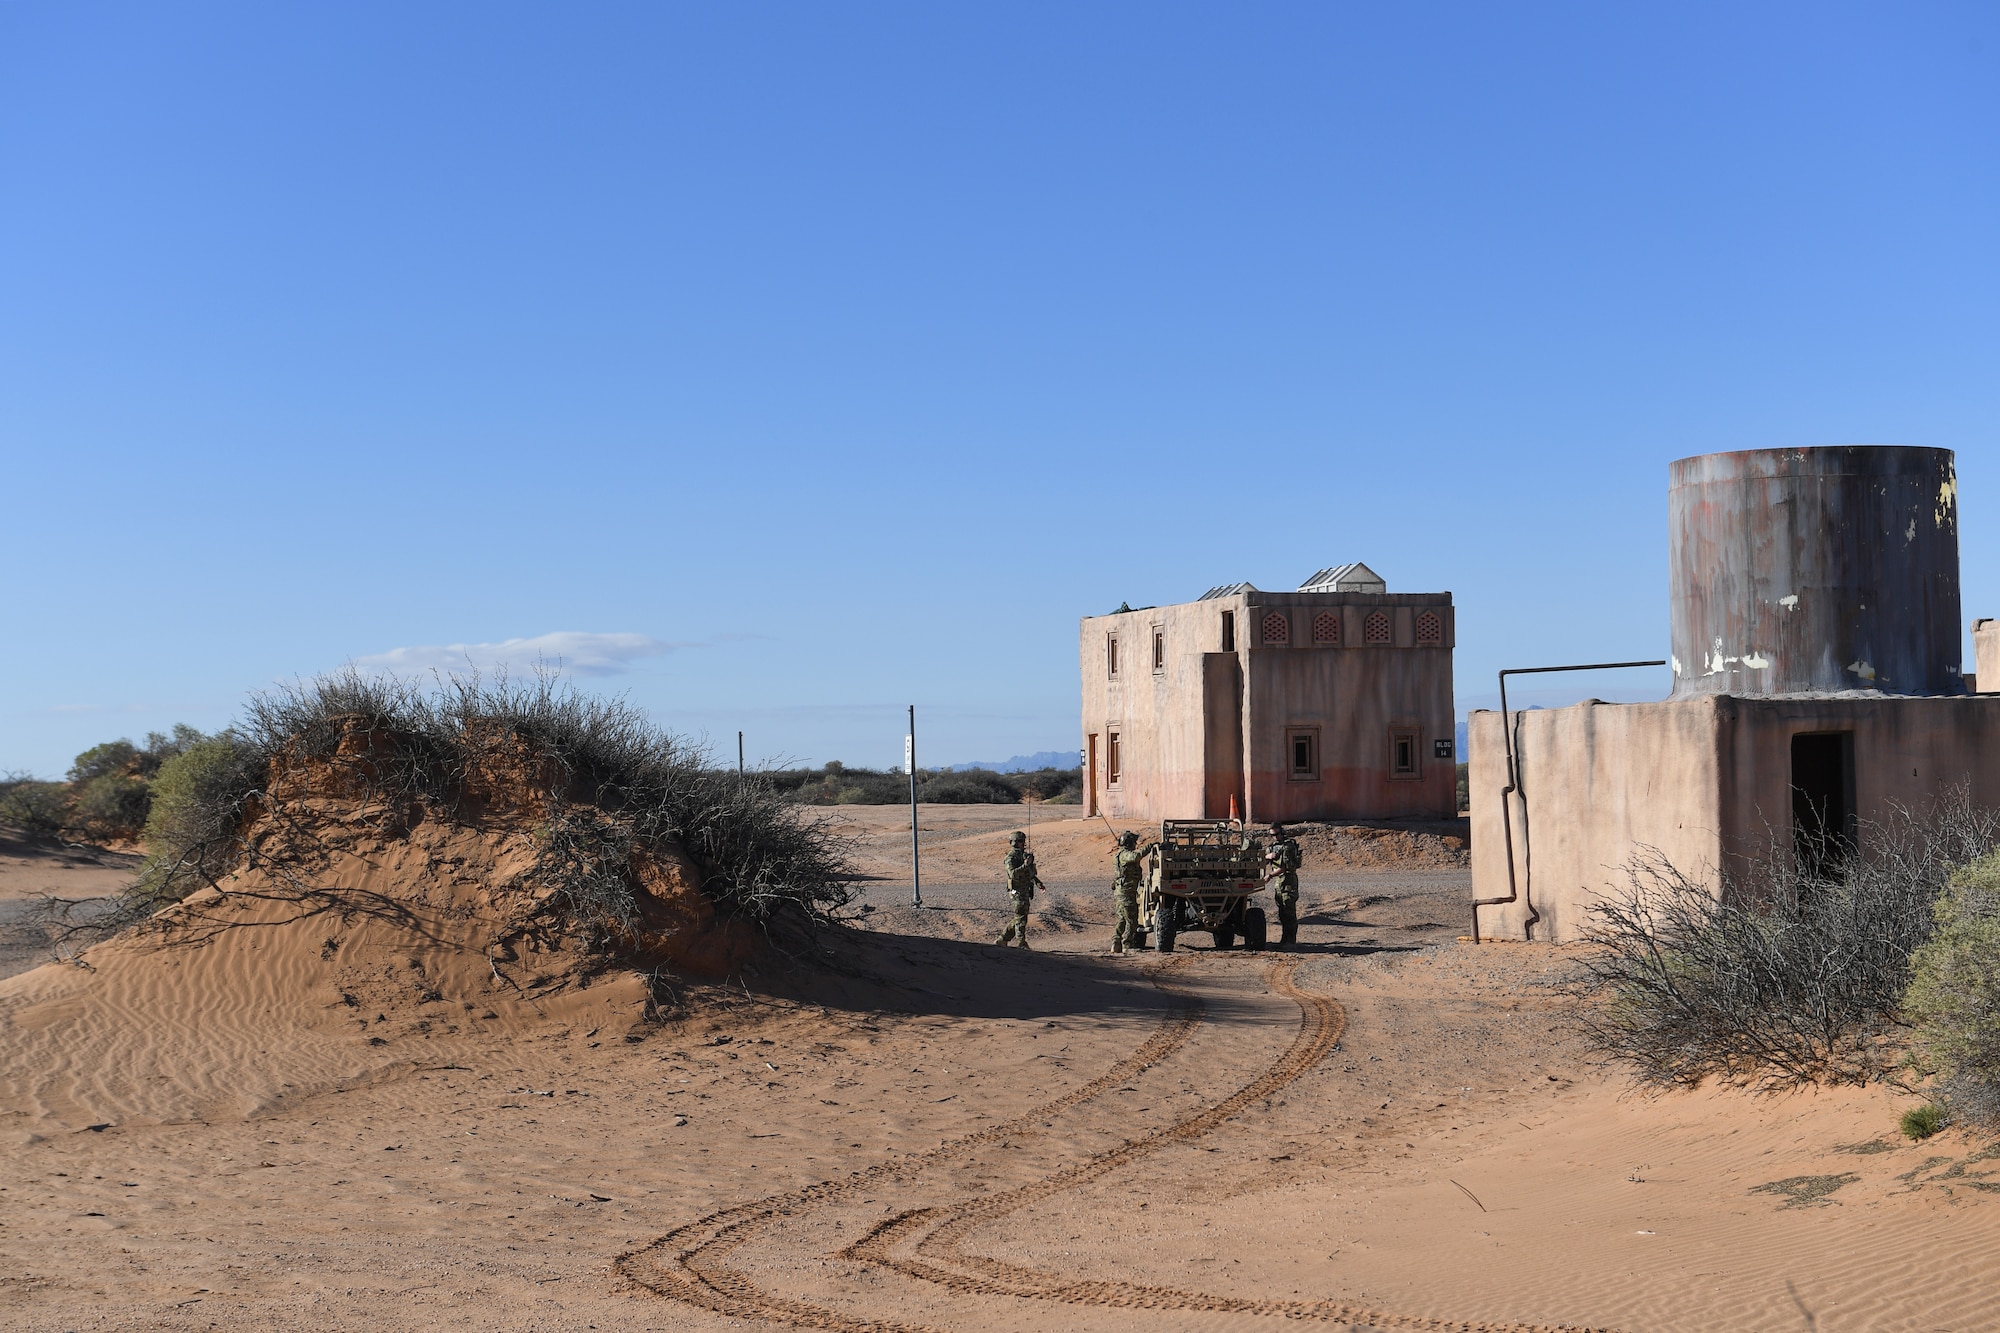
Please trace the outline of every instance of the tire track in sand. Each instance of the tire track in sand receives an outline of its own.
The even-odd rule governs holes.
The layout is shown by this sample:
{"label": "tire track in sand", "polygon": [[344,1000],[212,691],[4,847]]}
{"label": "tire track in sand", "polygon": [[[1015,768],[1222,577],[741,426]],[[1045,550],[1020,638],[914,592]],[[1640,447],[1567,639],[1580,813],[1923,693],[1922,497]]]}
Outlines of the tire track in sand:
{"label": "tire track in sand", "polygon": [[1186,965],[1187,954],[1147,966],[1146,976],[1169,996],[1170,1006],[1146,1041],[1099,1077],[1001,1123],[978,1130],[930,1150],[885,1162],[850,1175],[716,1211],[616,1258],[613,1271],[647,1291],[731,1317],[769,1320],[838,1333],[945,1333],[936,1329],[889,1320],[857,1319],[826,1308],[764,1292],[721,1260],[761,1231],[802,1210],[842,1200],[868,1188],[915,1176],[929,1168],[1030,1130],[1034,1125],[1124,1084],[1165,1060],[1191,1037],[1206,1012],[1206,1004],[1188,992],[1162,984],[1162,974]]}
{"label": "tire track in sand", "polygon": [[[1331,998],[1301,989],[1294,982],[1298,959],[1274,963],[1265,976],[1270,985],[1299,1004],[1302,1028],[1289,1049],[1262,1073],[1232,1093],[1166,1127],[1093,1156],[1023,1186],[937,1208],[914,1209],[882,1222],[842,1254],[967,1294],[1039,1299],[1107,1308],[1241,1314],[1451,1333],[1558,1333],[1550,1326],[1506,1321],[1466,1321],[1401,1314],[1338,1301],[1223,1297],[1173,1288],[1115,1281],[1079,1281],[963,1251],[973,1231],[1006,1215],[1087,1184],[1170,1145],[1191,1142],[1302,1076],[1341,1039],[1346,1015]],[[899,1254],[920,1233],[913,1250]],[[1608,1330],[1574,1330],[1578,1333],[1604,1333]]]}
{"label": "tire track in sand", "polygon": [[[1301,989],[1293,982],[1299,959],[1274,963],[1265,980],[1300,1006],[1300,1031],[1288,1049],[1256,1078],[1168,1126],[1103,1151],[1020,1187],[941,1206],[907,1210],[881,1222],[839,1256],[967,1295],[1037,1300],[1087,1307],[1261,1316],[1443,1333],[1610,1333],[1604,1330],[1504,1321],[1457,1320],[1396,1313],[1333,1300],[1292,1300],[1226,1297],[1168,1287],[1112,1281],[1081,1281],[964,1252],[963,1246],[975,1230],[1008,1214],[1089,1183],[1168,1146],[1192,1142],[1302,1076],[1337,1043],[1345,1027],[1345,1012],[1329,997]],[[1188,1040],[1206,1013],[1206,1004],[1168,978],[1185,960],[1179,957],[1151,966],[1146,975],[1174,1001],[1158,1029],[1141,1047],[1097,1079],[1013,1119],[921,1153],[852,1175],[714,1213],[619,1258],[613,1268],[642,1288],[728,1316],[763,1319],[838,1333],[945,1333],[931,1326],[855,1316],[763,1291],[723,1260],[735,1249],[802,1208],[833,1202],[872,1184],[898,1180],[1012,1135],[1109,1090],[1162,1062]]]}

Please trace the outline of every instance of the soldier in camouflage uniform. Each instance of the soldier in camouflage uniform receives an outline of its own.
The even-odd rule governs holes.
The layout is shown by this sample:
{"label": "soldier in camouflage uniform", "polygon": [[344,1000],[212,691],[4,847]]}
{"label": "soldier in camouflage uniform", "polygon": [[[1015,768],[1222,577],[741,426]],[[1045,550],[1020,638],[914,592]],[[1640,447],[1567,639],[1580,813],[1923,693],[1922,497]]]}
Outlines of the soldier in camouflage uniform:
{"label": "soldier in camouflage uniform", "polygon": [[1139,894],[1145,875],[1143,862],[1146,856],[1155,850],[1157,843],[1150,843],[1143,849],[1137,848],[1137,834],[1129,830],[1119,835],[1115,863],[1114,891],[1116,896],[1117,920],[1114,932],[1113,953],[1121,954],[1127,951],[1128,943],[1135,947],[1142,931]]}
{"label": "soldier in camouflage uniform", "polygon": [[1012,834],[1010,851],[1005,862],[1007,887],[1013,901],[1014,921],[999,937],[997,943],[1004,946],[1017,939],[1020,948],[1029,948],[1027,937],[1029,916],[1036,887],[1045,887],[1039,879],[1033,853],[1028,851],[1025,832],[1017,831]]}
{"label": "soldier in camouflage uniform", "polygon": [[1272,829],[1273,843],[1265,857],[1275,872],[1274,896],[1281,929],[1279,947],[1290,947],[1297,942],[1298,918],[1297,907],[1299,892],[1298,872],[1302,866],[1302,854],[1297,842],[1290,836],[1282,824],[1274,824]]}

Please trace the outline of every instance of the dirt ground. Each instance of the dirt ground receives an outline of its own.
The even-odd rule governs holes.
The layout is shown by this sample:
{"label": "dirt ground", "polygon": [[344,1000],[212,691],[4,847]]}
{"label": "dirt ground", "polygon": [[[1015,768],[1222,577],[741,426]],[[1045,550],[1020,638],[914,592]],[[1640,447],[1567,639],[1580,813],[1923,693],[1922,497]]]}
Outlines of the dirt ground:
{"label": "dirt ground", "polygon": [[[1069,807],[925,807],[923,908],[910,906],[907,811],[840,809],[868,881],[831,970],[812,969],[760,989],[697,987],[676,1020],[643,1025],[638,980],[617,977],[539,1004],[505,1003],[469,972],[408,1005],[357,1014],[284,945],[317,922],[219,933],[195,944],[103,946],[86,966],[43,966],[0,981],[0,1327],[30,1329],[1274,1329],[1298,1322],[1342,1329],[2000,1329],[1988,1261],[2000,1234],[2000,1145],[1950,1132],[1917,1147],[1893,1135],[1899,1102],[1877,1089],[1759,1099],[1720,1090],[1650,1099],[1586,1065],[1562,1028],[1561,948],[1463,943],[1468,878],[1442,830],[1410,830],[1402,863],[1381,864],[1382,838],[1309,840],[1299,952],[1213,952],[1198,935],[1178,954],[1109,957],[1108,830]],[[1004,913],[995,851],[1024,819],[1048,882],[1030,952],[992,946]],[[81,897],[119,869],[5,851],[0,903],[43,889]],[[381,935],[384,977],[423,946]]]}
{"label": "dirt ground", "polygon": [[52,897],[78,900],[86,915],[92,903],[114,893],[131,880],[143,859],[136,854],[82,847],[53,847],[22,839],[0,827],[0,979],[40,965],[49,959],[51,936],[46,922],[45,903]]}

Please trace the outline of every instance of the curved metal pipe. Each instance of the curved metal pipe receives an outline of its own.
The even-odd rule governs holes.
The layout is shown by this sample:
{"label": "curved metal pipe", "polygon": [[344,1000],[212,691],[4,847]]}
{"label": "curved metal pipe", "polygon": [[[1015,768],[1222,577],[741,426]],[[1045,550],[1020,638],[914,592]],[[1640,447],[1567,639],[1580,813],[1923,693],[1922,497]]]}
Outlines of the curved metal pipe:
{"label": "curved metal pipe", "polygon": [[1541,918],[1531,899],[1532,873],[1527,807],[1523,797],[1522,848],[1525,875],[1519,884],[1516,877],[1510,799],[1519,793],[1518,755],[1506,693],[1506,680],[1509,675],[1536,674],[1664,666],[1666,661],[1631,661],[1625,662],[1503,669],[1498,674],[1508,781],[1501,793],[1509,892],[1507,896],[1472,900],[1472,940],[1480,944],[1479,907],[1524,901],[1530,910],[1524,924],[1524,939],[1532,942],[1534,925]]}

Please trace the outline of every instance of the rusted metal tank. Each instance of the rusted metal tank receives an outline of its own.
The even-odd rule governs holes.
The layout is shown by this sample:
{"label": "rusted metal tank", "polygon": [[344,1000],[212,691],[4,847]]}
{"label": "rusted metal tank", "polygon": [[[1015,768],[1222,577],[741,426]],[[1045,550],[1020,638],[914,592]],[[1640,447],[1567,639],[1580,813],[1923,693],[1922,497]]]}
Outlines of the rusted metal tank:
{"label": "rusted metal tank", "polygon": [[1718,452],[1679,460],[1670,467],[1671,641],[1676,694],[1776,695],[1860,690],[1899,695],[1963,694],[1955,456],[1945,449],[1875,446]]}

